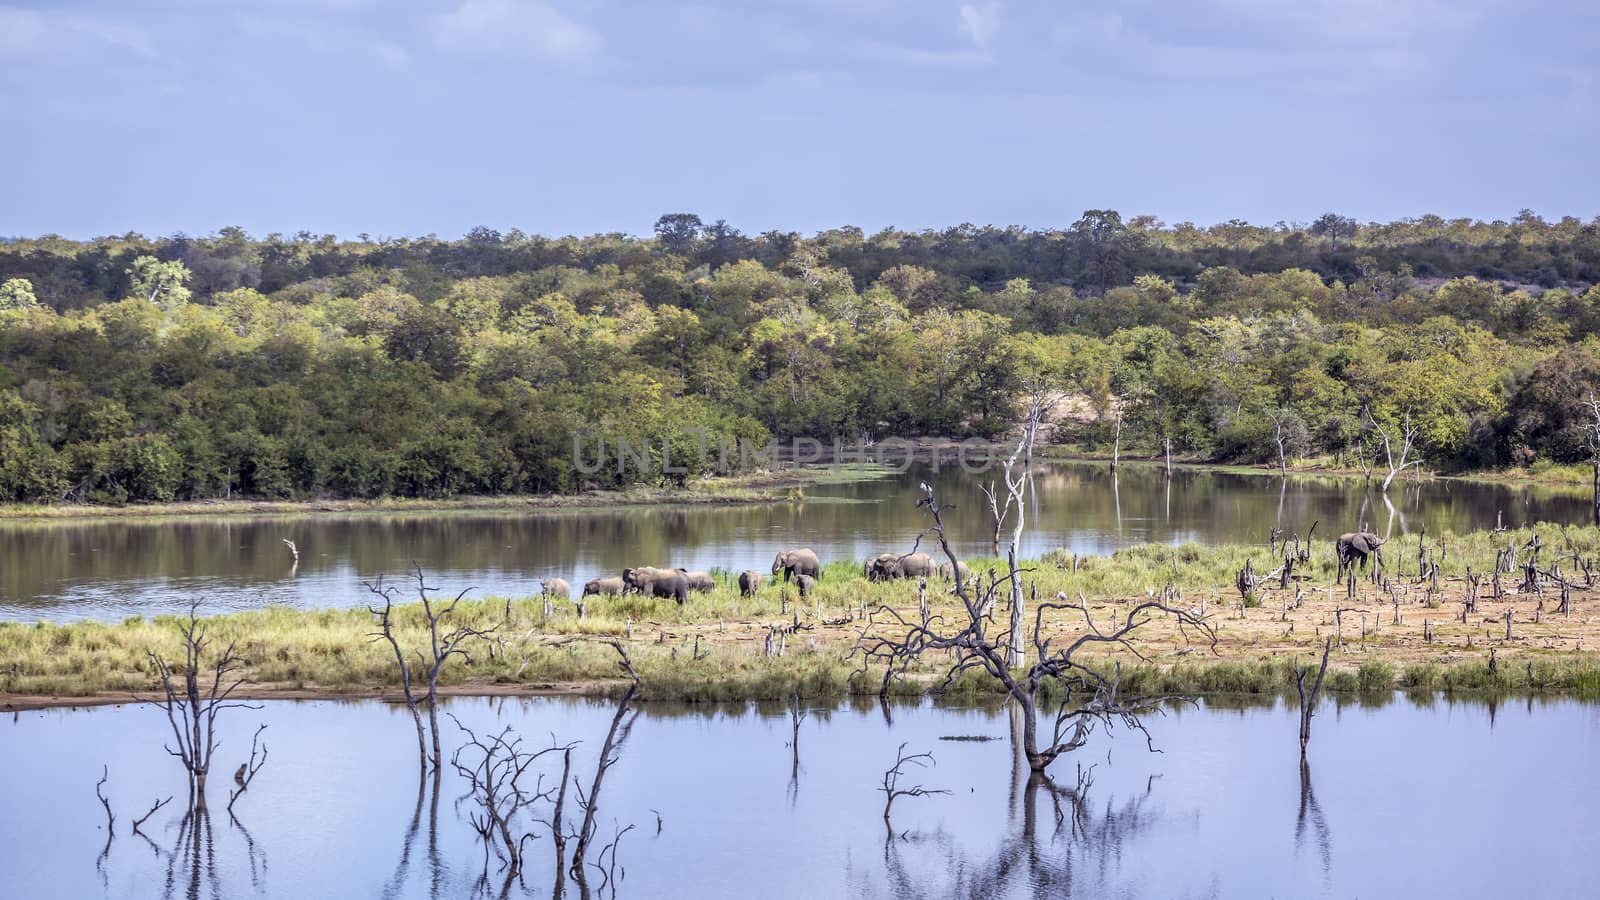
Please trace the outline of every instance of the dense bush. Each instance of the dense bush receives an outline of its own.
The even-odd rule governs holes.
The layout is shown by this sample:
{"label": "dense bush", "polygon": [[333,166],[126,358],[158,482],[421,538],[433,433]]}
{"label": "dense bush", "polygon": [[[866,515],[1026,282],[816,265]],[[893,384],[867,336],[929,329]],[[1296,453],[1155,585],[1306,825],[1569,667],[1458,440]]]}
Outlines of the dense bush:
{"label": "dense bush", "polygon": [[460,240],[343,241],[307,235],[256,240],[233,228],[209,237],[10,240],[0,251],[0,499],[124,501],[225,496],[413,496],[563,490],[678,480],[743,461],[737,442],[923,433],[994,436],[1012,426],[1017,398],[1041,386],[1076,392],[1078,415],[1056,437],[1103,448],[1122,416],[1124,451],[1171,445],[1179,453],[1250,462],[1276,461],[1280,436],[1289,455],[1373,453],[1380,435],[1410,421],[1430,466],[1456,468],[1585,460],[1588,392],[1600,383],[1600,224],[1521,215],[1508,224],[1425,218],[1364,226],[1325,218],[1306,228],[1162,225],[1096,210],[1063,231],[963,227],[925,232],[833,230],[808,237],[774,231],[755,237],[689,216],[664,217],[654,240],[613,235],[553,239],[479,229]]}

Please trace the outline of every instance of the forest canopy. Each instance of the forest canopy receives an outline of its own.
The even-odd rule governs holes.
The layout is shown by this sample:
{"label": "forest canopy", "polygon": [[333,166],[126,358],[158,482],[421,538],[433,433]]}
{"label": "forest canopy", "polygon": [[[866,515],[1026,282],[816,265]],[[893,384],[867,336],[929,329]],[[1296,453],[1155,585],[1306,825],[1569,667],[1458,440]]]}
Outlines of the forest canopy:
{"label": "forest canopy", "polygon": [[939,231],[834,229],[809,236],[777,231],[754,235],[686,213],[661,216],[653,234],[550,238],[479,228],[458,240],[248,234],[234,227],[206,236],[7,239],[0,243],[0,500],[118,502],[243,496],[436,496],[612,488],[632,477],[609,467],[587,472],[574,455],[574,436],[674,448],[667,460],[694,473],[718,462],[689,452],[697,443],[926,434],[991,437],[1013,427],[1022,395],[1043,386],[1075,394],[1082,415],[1059,436],[1085,448],[1107,447],[1119,419],[1124,448],[1171,447],[1194,458],[1249,462],[1276,459],[1280,439],[1292,455],[1370,454],[1376,430],[1410,423],[1429,468],[1451,470],[1588,459],[1584,402],[1600,379],[1600,220],[1547,222],[1526,210],[1507,223],[1425,217],[1368,225],[1331,213],[1308,225],[1176,224],[1093,209],[1063,230],[959,226]]}

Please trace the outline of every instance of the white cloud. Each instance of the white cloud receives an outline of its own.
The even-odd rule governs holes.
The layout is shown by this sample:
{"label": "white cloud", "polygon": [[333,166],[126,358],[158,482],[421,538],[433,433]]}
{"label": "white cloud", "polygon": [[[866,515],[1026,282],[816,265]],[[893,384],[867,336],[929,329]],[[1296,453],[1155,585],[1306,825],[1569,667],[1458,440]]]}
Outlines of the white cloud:
{"label": "white cloud", "polygon": [[988,3],[980,7],[972,4],[963,4],[959,9],[961,21],[961,30],[979,47],[986,45],[999,29],[999,9],[997,3]]}
{"label": "white cloud", "polygon": [[79,54],[92,52],[102,53],[108,48],[115,48],[149,60],[156,57],[155,49],[144,31],[84,15],[0,6],[0,57],[63,62],[76,59]]}
{"label": "white cloud", "polygon": [[542,0],[466,0],[452,12],[436,17],[437,37],[442,44],[459,50],[475,52],[489,51],[528,52],[549,60],[563,62],[582,62],[598,54],[602,41],[595,31],[573,20]]}

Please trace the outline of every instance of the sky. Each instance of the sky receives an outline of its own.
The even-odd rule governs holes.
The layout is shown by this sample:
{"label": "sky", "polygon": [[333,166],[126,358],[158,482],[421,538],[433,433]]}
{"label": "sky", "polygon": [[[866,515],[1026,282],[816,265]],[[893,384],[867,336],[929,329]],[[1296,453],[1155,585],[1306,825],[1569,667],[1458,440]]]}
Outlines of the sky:
{"label": "sky", "polygon": [[1059,228],[1093,207],[1176,222],[1306,222],[1329,210],[1374,222],[1428,214],[1507,220],[1526,207],[1550,218],[1600,215],[1600,5],[1589,0],[768,0],[0,0],[0,235],[207,234],[229,224],[264,233],[455,237],[476,226],[543,234],[648,233],[659,214],[689,211],[748,231],[943,227],[963,223]]}

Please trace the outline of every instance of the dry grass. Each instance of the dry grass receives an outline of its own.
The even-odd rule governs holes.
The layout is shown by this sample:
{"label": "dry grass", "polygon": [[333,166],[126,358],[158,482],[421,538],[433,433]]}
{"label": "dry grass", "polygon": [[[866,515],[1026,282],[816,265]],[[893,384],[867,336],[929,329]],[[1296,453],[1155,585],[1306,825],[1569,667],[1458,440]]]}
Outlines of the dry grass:
{"label": "dry grass", "polygon": [[[1264,546],[1144,546],[1077,561],[1057,553],[1030,565],[1025,580],[1039,598],[1087,598],[1087,615],[1104,627],[1171,581],[1182,605],[1204,612],[1218,633],[1215,648],[1159,619],[1141,630],[1135,651],[1122,656],[1132,685],[1153,690],[1207,693],[1282,691],[1292,683],[1292,665],[1310,661],[1325,639],[1337,636],[1330,690],[1530,690],[1600,697],[1600,589],[1573,590],[1570,615],[1558,612],[1559,596],[1547,587],[1543,596],[1511,593],[1496,601],[1482,588],[1478,612],[1460,621],[1466,570],[1492,570],[1496,548],[1527,543],[1530,531],[1446,536],[1440,590],[1432,596],[1416,576],[1417,539],[1396,540],[1385,547],[1394,594],[1361,580],[1354,600],[1334,585],[1330,543],[1319,540],[1311,562],[1290,588],[1262,587],[1255,608],[1245,608],[1231,582],[1247,558],[1261,574],[1274,567]],[[638,597],[590,599],[582,619],[571,602],[545,620],[538,599],[463,601],[454,622],[498,629],[491,638],[445,668],[442,682],[457,691],[578,687],[603,691],[617,676],[613,652],[600,641],[621,638],[629,647],[650,698],[702,700],[782,698],[795,690],[818,698],[877,688],[876,674],[851,682],[856,663],[849,653],[864,630],[885,628],[862,617],[883,605],[914,615],[917,589],[914,583],[868,584],[854,562],[828,566],[814,594],[801,605],[792,589],[769,584],[754,598],[739,598],[731,573],[718,573],[718,588],[679,607],[668,600]],[[209,619],[216,641],[238,643],[253,694],[298,691],[364,695],[395,686],[396,669],[387,645],[372,641],[373,622],[365,610],[298,610],[274,607]],[[115,623],[0,624],[0,704],[26,697],[120,697],[155,686],[149,653],[181,658],[175,619],[160,617]],[[1540,528],[1546,563],[1554,553],[1600,556],[1600,530]],[[1043,620],[1047,635],[1059,641],[1083,631],[1085,612],[1056,611]],[[423,619],[415,606],[399,608],[397,627],[403,645],[422,647]],[[917,692],[939,677],[944,659],[931,659],[898,691]],[[938,615],[957,615],[947,582],[930,583],[930,601]],[[770,626],[789,625],[783,657],[764,654]],[[969,676],[953,688],[960,693],[993,690],[983,678]],[[986,574],[990,562],[973,559],[974,569]],[[1519,578],[1506,574],[1502,584],[1513,591]],[[1506,638],[1505,612],[1511,612],[1512,637]],[[1439,541],[1430,537],[1426,545],[1438,556]],[[1573,577],[1570,558],[1561,570]]]}

